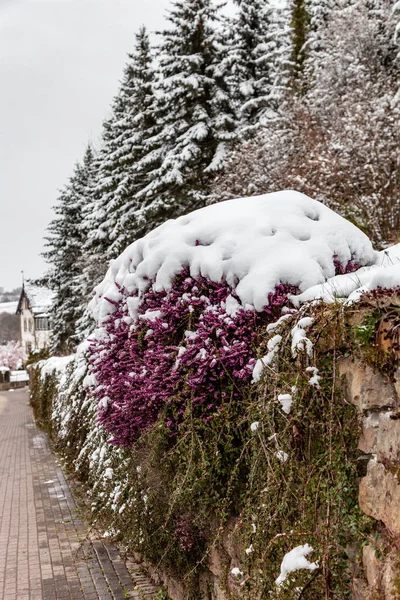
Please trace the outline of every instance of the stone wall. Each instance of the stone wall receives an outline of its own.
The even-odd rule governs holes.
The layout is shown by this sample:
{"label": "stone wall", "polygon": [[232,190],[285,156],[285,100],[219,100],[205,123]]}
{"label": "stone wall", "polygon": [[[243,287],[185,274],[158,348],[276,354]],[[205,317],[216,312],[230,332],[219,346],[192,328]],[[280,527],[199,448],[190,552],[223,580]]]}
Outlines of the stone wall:
{"label": "stone wall", "polygon": [[400,469],[400,367],[396,372],[393,380],[384,376],[359,360],[347,358],[340,361],[339,370],[343,377],[346,400],[357,406],[361,418],[362,432],[359,442],[359,448],[362,453],[360,460],[365,461],[366,471],[360,482],[359,493],[359,504],[363,512],[379,522],[379,531],[373,543],[364,546],[362,553],[362,565],[364,573],[354,574],[354,595],[357,600],[396,600],[400,598],[400,485],[399,481]]}
{"label": "stone wall", "polygon": [[[323,307],[315,312],[315,329],[310,335],[315,343],[315,359],[321,362],[321,385],[316,389],[309,383],[309,355],[299,357],[293,362],[290,347],[292,324],[286,325],[289,343],[280,349],[287,369],[276,370],[266,378],[262,397],[284,387],[293,375],[303,374],[303,396],[299,395],[298,412],[303,405],[310,424],[314,436],[318,422],[322,427],[321,447],[325,448],[326,425],[332,429],[333,423],[341,423],[339,434],[331,445],[335,459],[328,479],[330,518],[337,507],[336,529],[332,526],[326,535],[327,543],[331,542],[340,561],[340,569],[330,568],[325,572],[333,576],[339,572],[344,586],[336,586],[332,598],[319,588],[317,594],[308,587],[304,598],[346,599],[351,577],[354,600],[400,600],[400,487],[398,479],[400,472],[400,367],[396,373],[395,366],[399,364],[400,346],[383,347],[378,336],[383,311],[349,309],[344,315],[341,307]],[[123,493],[120,506],[115,501],[115,490],[122,488],[128,494],[137,481],[138,465],[133,461],[133,479],[127,467],[119,468],[131,457],[121,449],[107,443],[107,436],[97,423],[96,405],[89,402],[81,382],[86,372],[77,379],[71,379],[73,364],[69,363],[65,370],[42,377],[41,366],[32,369],[30,387],[36,418],[51,433],[59,451],[83,481],[86,488],[96,490],[91,499],[105,528],[121,533],[121,527],[129,528],[130,519],[136,518],[136,512],[126,513]],[[233,510],[228,524],[221,529],[212,513],[207,512],[210,528],[213,532],[208,550],[193,569],[193,562],[185,572],[200,577],[199,587],[195,581],[196,595],[189,598],[207,600],[260,599],[264,597],[250,589],[243,539],[238,533],[242,525]],[[135,561],[147,569],[157,583],[164,583],[172,600],[189,600],[184,572],[162,563],[157,554],[146,553],[146,547],[123,535],[120,542],[126,544]],[[299,429],[288,426],[288,448],[295,452],[299,447]],[[271,532],[257,526],[257,532],[262,534],[259,547],[287,534]],[[295,600],[295,589],[279,591],[268,582],[271,597]],[[279,572],[278,562],[271,563],[262,554],[257,573],[269,568],[268,576]],[[349,467],[348,475],[335,487],[331,487],[335,474],[346,459]],[[244,572],[243,577],[235,577],[231,572],[236,566]],[[136,458],[141,467],[149,458],[143,453]],[[343,490],[347,490],[350,510],[343,504]],[[269,461],[260,479],[262,490],[269,467]],[[311,506],[315,506],[315,486],[310,490]],[[302,459],[295,466],[309,468],[309,461]],[[339,502],[331,502],[333,488],[339,496]],[[342,438],[346,440],[344,453],[338,451]],[[321,474],[322,464],[320,460],[313,471]],[[383,337],[397,329],[397,310],[394,326]],[[360,508],[369,518],[364,517],[357,507],[358,490]],[[136,552],[139,547],[146,555],[147,561]],[[359,357],[336,358],[351,354]],[[67,382],[68,388],[62,388],[61,381]],[[166,547],[163,542],[154,552]],[[324,557],[319,547],[318,558]],[[106,472],[112,471],[113,481]],[[277,557],[283,556],[282,546]],[[276,431],[275,420],[271,430]],[[327,496],[321,496],[323,505]],[[330,409],[323,413],[324,405]]]}
{"label": "stone wall", "polygon": [[0,383],[0,391],[7,391],[17,389],[21,389],[27,386],[28,385],[28,381],[23,381],[19,382],[16,382]]}
{"label": "stone wall", "polygon": [[[339,362],[339,372],[343,379],[345,400],[355,405],[360,413],[362,434],[359,441],[360,459],[360,471],[365,473],[360,479],[359,494],[359,504],[364,513],[378,521],[378,532],[373,541],[362,548],[361,557],[358,548],[354,551],[353,578],[353,595],[355,600],[400,600],[400,378],[400,367],[392,381],[360,360],[346,357]],[[233,526],[227,527],[222,537],[219,547],[211,549],[207,567],[202,576],[201,586],[204,600],[228,600],[233,597],[240,597],[240,589],[230,574],[231,567],[239,564],[239,553],[233,542]],[[165,574],[147,565],[155,580],[166,583],[171,600],[187,600],[181,583],[170,578]],[[141,561],[140,555],[136,555],[136,560]]]}

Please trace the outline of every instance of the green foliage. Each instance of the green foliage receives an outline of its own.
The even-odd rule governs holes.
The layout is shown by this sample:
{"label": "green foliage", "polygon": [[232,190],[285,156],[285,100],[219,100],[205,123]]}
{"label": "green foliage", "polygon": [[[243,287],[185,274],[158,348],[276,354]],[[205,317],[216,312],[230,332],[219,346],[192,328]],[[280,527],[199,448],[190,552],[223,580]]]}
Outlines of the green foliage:
{"label": "green foliage", "polygon": [[365,314],[362,323],[354,326],[354,334],[355,340],[361,347],[365,348],[373,345],[375,337],[377,325],[379,318],[379,314],[374,311],[370,311]]}
{"label": "green foliage", "polygon": [[[279,364],[267,371],[263,380],[257,385],[243,385],[240,401],[229,401],[212,421],[205,423],[193,417],[190,403],[176,438],[172,439],[162,419],[132,449],[122,450],[106,464],[113,469],[116,481],[128,482],[119,491],[117,507],[104,504],[103,494],[113,494],[114,482],[100,494],[94,493],[94,512],[101,523],[112,525],[127,545],[139,550],[148,560],[184,581],[190,598],[198,598],[198,578],[209,559],[210,548],[216,547],[221,557],[226,557],[225,582],[231,591],[238,585],[230,574],[230,562],[225,545],[226,530],[231,531],[233,543],[241,559],[244,585],[240,587],[240,598],[264,597],[292,599],[296,588],[302,589],[302,598],[314,599],[328,593],[329,597],[350,598],[349,558],[346,549],[360,544],[371,527],[369,519],[358,508],[357,468],[359,425],[355,408],[343,402],[340,382],[336,372],[336,360],[346,349],[346,334],[341,306],[320,310],[310,337],[315,345],[313,359],[302,353],[295,360],[291,353],[291,329],[299,316],[290,317],[277,331],[283,338]],[[320,568],[314,572],[298,571],[279,588],[275,584],[283,557],[290,549],[306,543],[313,545],[312,561],[319,560]],[[293,410],[286,416],[277,398],[280,393],[292,393]],[[310,366],[318,368],[321,379],[319,388],[310,385],[311,372],[306,369]],[[265,351],[269,337],[264,330],[259,332],[261,356]],[[251,432],[250,423],[259,422],[257,432]],[[286,462],[281,461],[282,452],[288,455]],[[232,389],[226,388],[228,398]]]}
{"label": "green foliage", "polygon": [[[270,334],[263,327],[257,331],[260,357],[266,354],[268,342],[272,335],[282,335],[278,361],[265,369],[261,381],[256,384],[241,384],[240,400],[233,393],[234,380],[226,385],[227,402],[213,419],[207,423],[195,418],[190,401],[176,436],[172,438],[163,417],[129,449],[109,445],[105,432],[95,427],[96,415],[95,405],[86,399],[81,383],[72,384],[68,393],[59,394],[52,427],[59,448],[90,491],[91,511],[97,529],[110,531],[117,539],[184,584],[188,600],[197,600],[201,597],[200,576],[209,563],[211,551],[217,551],[222,569],[222,582],[230,599],[276,598],[280,600],[351,597],[350,580],[354,548],[360,549],[374,529],[373,522],[360,511],[358,504],[357,446],[360,433],[356,408],[344,402],[337,367],[337,360],[354,348],[354,335],[367,336],[363,353],[368,349],[367,339],[371,340],[375,313],[371,309],[360,326],[346,325],[344,308],[339,305],[309,308],[289,317]],[[303,570],[294,573],[278,588],[275,583],[283,557],[289,550],[306,543],[314,548],[309,560],[319,562],[319,568],[311,572]],[[55,392],[54,379],[39,380],[38,371],[32,373],[33,404],[39,419],[49,419]],[[311,356],[301,350],[293,358],[291,328],[306,314],[313,317],[315,323],[306,332],[314,347]],[[293,404],[289,414],[283,412],[278,394],[292,394]],[[243,576],[236,579],[231,574],[232,548],[238,558]],[[319,382],[309,380],[316,374],[320,377]],[[107,468],[113,475],[104,475]]]}
{"label": "green foliage", "polygon": [[[398,314],[398,307],[387,307],[383,306],[379,308],[379,302],[372,299],[366,300],[362,309],[362,321],[348,326],[349,340],[349,345],[362,351],[363,358],[371,367],[376,369],[387,376],[392,377],[398,365],[397,345],[392,338],[392,333],[381,328],[386,322],[386,326],[390,329],[397,330]],[[382,343],[390,339],[393,344],[392,349],[389,344],[386,350],[382,347]],[[359,315],[356,320],[359,321]]]}
{"label": "green foliage", "polygon": [[293,0],[291,9],[292,47],[293,80],[293,87],[296,88],[299,86],[299,81],[304,73],[305,62],[307,57],[306,46],[306,42],[308,38],[308,31],[310,19],[305,0]]}
{"label": "green foliage", "polygon": [[165,590],[161,590],[154,596],[153,600],[170,600],[170,598]]}
{"label": "green foliage", "polygon": [[30,354],[24,366],[28,366],[38,362],[39,361],[48,359],[50,355],[48,348],[44,348],[40,350]]}
{"label": "green foliage", "polygon": [[29,382],[30,390],[31,403],[33,410],[35,419],[37,424],[44,429],[51,435],[52,431],[52,407],[53,401],[58,393],[57,379],[53,376],[47,376],[42,380],[40,368],[36,364],[32,364],[29,369],[30,384]]}

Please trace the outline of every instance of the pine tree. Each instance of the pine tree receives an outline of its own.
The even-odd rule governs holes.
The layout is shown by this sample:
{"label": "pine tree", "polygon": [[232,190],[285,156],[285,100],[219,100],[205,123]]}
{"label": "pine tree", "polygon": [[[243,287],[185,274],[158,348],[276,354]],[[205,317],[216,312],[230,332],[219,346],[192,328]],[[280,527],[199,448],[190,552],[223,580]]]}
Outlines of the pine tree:
{"label": "pine tree", "polygon": [[232,20],[229,33],[230,49],[225,60],[228,64],[230,89],[238,109],[241,135],[247,137],[254,134],[257,129],[268,124],[272,120],[276,120],[285,83],[287,65],[289,57],[289,47],[281,10],[271,4],[269,0],[235,0],[239,7],[238,12]]}
{"label": "pine tree", "polygon": [[54,209],[56,216],[48,226],[44,256],[50,267],[46,278],[48,286],[56,293],[52,311],[52,326],[53,334],[52,343],[53,351],[57,353],[71,352],[76,344],[76,325],[83,312],[83,300],[81,293],[80,281],[83,265],[82,249],[85,241],[85,236],[82,226],[82,216],[87,199],[94,156],[92,148],[88,146],[82,163],[75,166],[74,172],[68,183],[61,192],[57,204]]}
{"label": "pine tree", "polygon": [[146,224],[148,231],[168,218],[174,217],[204,205],[207,199],[211,182],[216,174],[225,164],[231,144],[235,138],[235,123],[233,110],[222,74],[219,69],[218,36],[216,29],[219,8],[210,0],[176,0],[169,14],[170,28],[164,32],[159,54],[160,81],[158,87],[157,119],[159,130],[156,135],[148,139],[148,153],[143,161],[145,165],[151,165],[152,170],[149,174],[150,183],[137,195],[141,202],[140,217]]}
{"label": "pine tree", "polygon": [[154,76],[149,39],[146,31],[143,26],[136,36],[136,44],[134,53],[129,55],[120,89],[113,103],[111,116],[103,125],[102,144],[97,161],[96,184],[92,192],[93,209],[89,215],[86,223],[89,233],[86,249],[90,252],[103,257],[115,258],[126,245],[135,239],[135,229],[133,221],[137,209],[136,192],[146,184],[145,168],[138,169],[139,163],[147,151],[144,140],[154,133],[155,122],[153,113],[154,103],[153,82]]}

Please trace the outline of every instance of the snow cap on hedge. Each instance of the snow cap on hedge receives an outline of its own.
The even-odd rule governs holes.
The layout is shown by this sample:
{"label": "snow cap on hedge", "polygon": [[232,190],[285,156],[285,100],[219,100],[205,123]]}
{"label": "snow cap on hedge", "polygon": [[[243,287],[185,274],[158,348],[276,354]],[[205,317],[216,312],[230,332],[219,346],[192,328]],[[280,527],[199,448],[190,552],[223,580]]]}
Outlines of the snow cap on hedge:
{"label": "snow cap on hedge", "polygon": [[376,254],[367,236],[352,224],[322,204],[296,191],[283,191],[260,196],[236,199],[205,207],[173,220],[168,221],[132,244],[112,263],[103,281],[96,289],[91,305],[94,318],[99,323],[115,309],[113,302],[117,303],[122,298],[121,289],[130,296],[141,295],[152,283],[155,291],[169,290],[175,276],[188,267],[192,277],[204,276],[214,282],[226,281],[236,293],[243,306],[251,306],[260,312],[268,303],[268,296],[280,282],[297,286],[303,292],[335,275],[335,261],[345,266],[350,260],[362,265],[372,264],[376,259]]}

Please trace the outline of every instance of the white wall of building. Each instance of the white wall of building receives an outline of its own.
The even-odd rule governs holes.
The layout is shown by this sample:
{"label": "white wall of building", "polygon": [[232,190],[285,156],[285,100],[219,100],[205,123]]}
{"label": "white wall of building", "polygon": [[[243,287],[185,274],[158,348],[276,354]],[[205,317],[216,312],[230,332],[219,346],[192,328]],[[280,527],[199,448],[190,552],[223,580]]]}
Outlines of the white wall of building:
{"label": "white wall of building", "polygon": [[22,308],[20,316],[20,321],[21,341],[24,349],[27,354],[33,351],[48,348],[50,343],[50,336],[51,332],[48,330],[37,330],[35,326],[35,317],[30,309],[26,296],[23,300]]}

